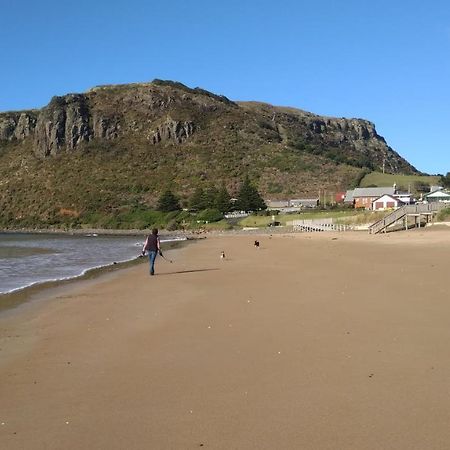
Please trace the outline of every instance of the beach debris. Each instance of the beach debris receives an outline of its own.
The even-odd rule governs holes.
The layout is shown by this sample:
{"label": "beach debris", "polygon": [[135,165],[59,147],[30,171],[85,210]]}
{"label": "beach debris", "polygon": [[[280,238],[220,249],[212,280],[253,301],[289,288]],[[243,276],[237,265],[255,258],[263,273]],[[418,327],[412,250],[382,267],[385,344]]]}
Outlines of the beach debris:
{"label": "beach debris", "polygon": [[106,317],[106,321],[109,321],[111,319],[107,318]]}
{"label": "beach debris", "polygon": [[210,325],[206,328],[211,329],[211,326]]}
{"label": "beach debris", "polygon": [[66,421],[65,424],[68,425],[69,423],[69,421]]}
{"label": "beach debris", "polygon": [[338,238],[336,237],[332,238],[330,239],[332,240],[338,240]]}
{"label": "beach debris", "polygon": [[1,426],[4,426],[5,424],[5,422],[1,422]]}
{"label": "beach debris", "polygon": [[189,410],[189,413],[192,414],[193,414],[193,410]]}
{"label": "beach debris", "polygon": [[281,354],[281,351],[276,352],[279,354]]}
{"label": "beach debris", "polygon": [[374,375],[372,372],[369,376],[369,378],[372,378]]}

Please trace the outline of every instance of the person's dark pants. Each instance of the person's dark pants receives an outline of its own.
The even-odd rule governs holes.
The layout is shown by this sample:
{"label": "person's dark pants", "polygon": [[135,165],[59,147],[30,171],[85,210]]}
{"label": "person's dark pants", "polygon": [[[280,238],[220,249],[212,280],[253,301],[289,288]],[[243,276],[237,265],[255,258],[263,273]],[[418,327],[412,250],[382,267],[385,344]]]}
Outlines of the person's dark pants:
{"label": "person's dark pants", "polygon": [[157,253],[156,251],[150,251],[148,252],[150,267],[150,275],[154,275],[154,265]]}

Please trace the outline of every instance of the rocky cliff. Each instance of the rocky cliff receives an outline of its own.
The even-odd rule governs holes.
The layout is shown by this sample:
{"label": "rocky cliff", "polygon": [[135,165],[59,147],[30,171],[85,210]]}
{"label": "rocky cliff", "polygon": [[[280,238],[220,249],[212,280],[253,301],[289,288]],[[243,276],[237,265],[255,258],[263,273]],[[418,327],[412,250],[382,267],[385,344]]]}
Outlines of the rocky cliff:
{"label": "rocky cliff", "polygon": [[83,144],[95,140],[109,141],[128,136],[145,137],[149,146],[170,143],[181,144],[191,138],[196,131],[201,129],[203,138],[217,133],[217,116],[221,114],[232,119],[224,122],[222,128],[234,134],[238,130],[243,145],[247,144],[243,135],[250,133],[258,135],[264,143],[281,143],[303,151],[319,154],[339,162],[361,167],[378,168],[384,164],[387,171],[393,173],[411,173],[417,171],[387,145],[383,137],[377,134],[374,124],[366,120],[324,117],[292,108],[283,108],[255,102],[235,103],[223,97],[198,89],[190,89],[178,83],[157,81],[150,83],[98,87],[84,94],[71,94],[61,97],[54,97],[48,105],[40,111],[4,113],[0,115],[0,142],[33,138],[32,150],[39,158],[75,151]]}
{"label": "rocky cliff", "polygon": [[3,143],[14,140],[22,141],[23,140],[34,133],[38,112],[13,112],[9,113],[0,113],[0,144],[3,140]]}

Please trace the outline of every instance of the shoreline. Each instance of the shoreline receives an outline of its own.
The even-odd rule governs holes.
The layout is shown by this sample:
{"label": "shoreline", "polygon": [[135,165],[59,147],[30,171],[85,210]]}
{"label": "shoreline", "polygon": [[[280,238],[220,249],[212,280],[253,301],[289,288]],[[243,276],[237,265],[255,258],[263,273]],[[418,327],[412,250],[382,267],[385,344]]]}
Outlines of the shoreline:
{"label": "shoreline", "polygon": [[[59,229],[17,229],[13,230],[9,229],[0,229],[0,234],[39,234],[62,235],[91,235],[95,234],[99,235],[126,236],[145,236],[151,233],[152,229],[146,229],[142,230],[134,229],[128,229],[124,230],[118,229],[97,229],[93,228],[91,229],[69,229],[65,230]],[[182,236],[188,240],[196,236],[196,232],[188,233],[183,230],[170,231],[164,230],[159,230],[159,235],[170,236]]]}
{"label": "shoreline", "polygon": [[[0,316],[6,312],[25,304],[30,303],[33,299],[40,298],[47,292],[58,292],[58,289],[63,289],[72,285],[96,279],[108,274],[113,273],[148,262],[146,257],[138,256],[129,260],[118,262],[114,262],[104,265],[87,269],[82,274],[67,278],[34,283],[31,285],[18,288],[10,292],[0,293]],[[191,241],[186,239],[161,242],[162,248],[169,251],[181,248]]]}

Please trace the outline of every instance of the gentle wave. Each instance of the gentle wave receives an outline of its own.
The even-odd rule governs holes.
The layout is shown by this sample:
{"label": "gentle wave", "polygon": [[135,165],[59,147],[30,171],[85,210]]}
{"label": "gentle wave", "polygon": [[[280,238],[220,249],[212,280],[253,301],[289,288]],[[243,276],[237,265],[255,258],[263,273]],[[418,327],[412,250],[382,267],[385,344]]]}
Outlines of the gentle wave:
{"label": "gentle wave", "polygon": [[[0,251],[4,255],[9,255],[0,259],[0,295],[13,293],[33,286],[49,282],[65,281],[82,277],[89,271],[128,262],[137,258],[140,254],[145,237],[139,236],[117,236],[91,235],[79,236],[32,234],[0,234]],[[185,241],[186,237],[174,236],[172,237],[161,237],[161,243]],[[136,239],[142,239],[138,243]]]}

